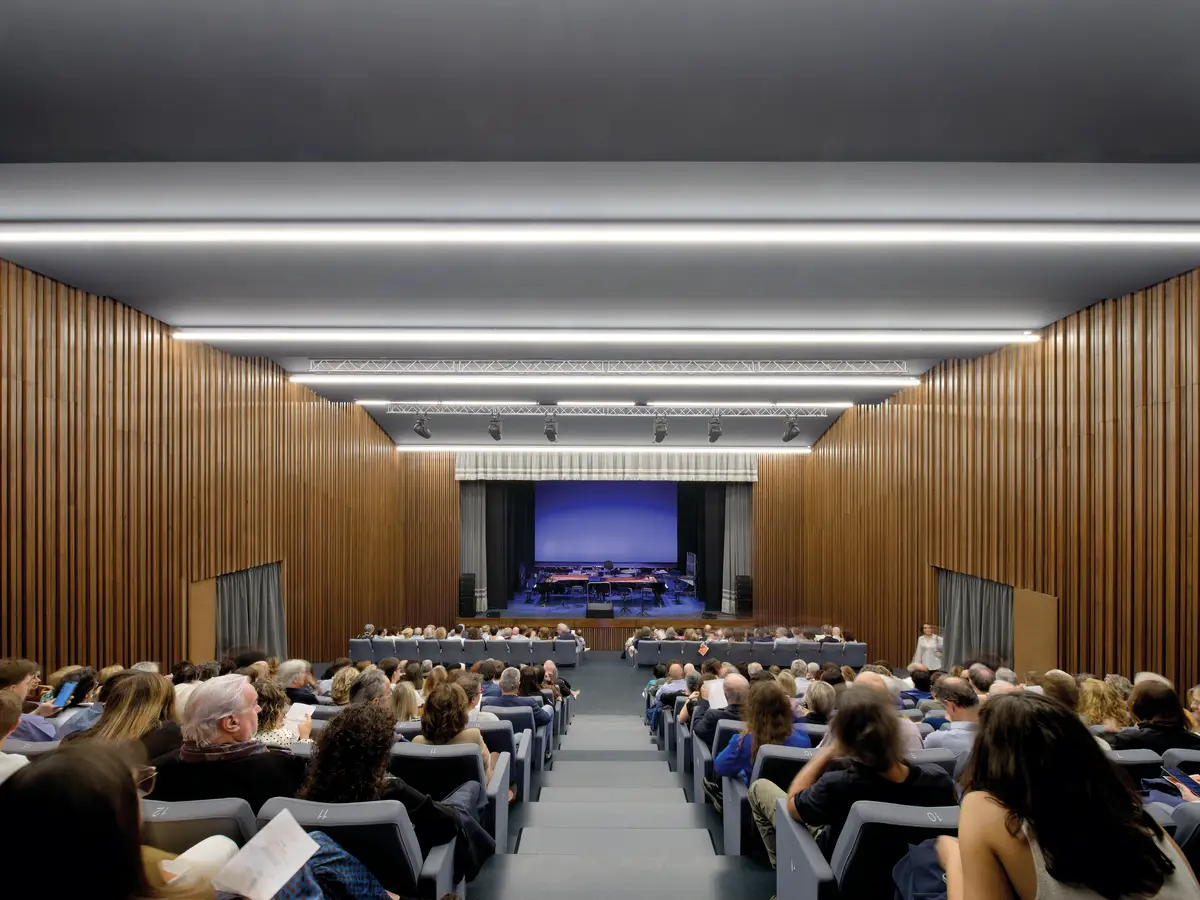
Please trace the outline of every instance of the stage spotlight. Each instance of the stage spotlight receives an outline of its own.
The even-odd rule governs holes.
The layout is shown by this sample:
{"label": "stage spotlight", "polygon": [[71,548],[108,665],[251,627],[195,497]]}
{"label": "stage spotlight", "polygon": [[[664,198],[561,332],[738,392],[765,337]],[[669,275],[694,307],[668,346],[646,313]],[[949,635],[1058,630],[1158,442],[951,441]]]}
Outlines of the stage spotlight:
{"label": "stage spotlight", "polygon": [[788,443],[800,435],[800,428],[794,418],[789,418],[785,426],[785,430],[782,437],[783,442]]}
{"label": "stage spotlight", "polygon": [[431,432],[428,427],[427,421],[427,417],[419,414],[413,427],[413,431],[422,438],[427,440],[431,438]]}
{"label": "stage spotlight", "polygon": [[666,438],[668,434],[666,418],[660,415],[656,417],[654,425],[653,439],[656,444],[661,444]]}
{"label": "stage spotlight", "polygon": [[490,423],[487,430],[490,436],[496,441],[500,441],[502,437],[502,426],[501,417],[497,414],[493,414],[490,420]]}
{"label": "stage spotlight", "polygon": [[558,439],[556,421],[555,417],[552,415],[545,418],[544,433],[548,441],[552,443],[556,443]]}
{"label": "stage spotlight", "polygon": [[708,432],[708,441],[715,444],[721,437],[723,432],[719,417],[715,417],[710,420]]}

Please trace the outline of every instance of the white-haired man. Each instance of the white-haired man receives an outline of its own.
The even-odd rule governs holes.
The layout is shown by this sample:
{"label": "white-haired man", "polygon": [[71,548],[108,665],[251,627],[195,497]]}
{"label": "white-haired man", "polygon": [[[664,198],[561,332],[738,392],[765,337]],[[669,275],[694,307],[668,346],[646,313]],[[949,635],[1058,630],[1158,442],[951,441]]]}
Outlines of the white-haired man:
{"label": "white-haired man", "polygon": [[276,681],[284,688],[290,702],[317,705],[319,700],[312,686],[311,665],[307,660],[299,659],[290,659],[280,664],[276,672]]}
{"label": "white-haired man", "polygon": [[155,800],[174,801],[214,799],[234,797],[244,798],[255,812],[271,797],[293,797],[304,779],[306,761],[285,750],[272,749],[253,738],[258,726],[259,707],[254,687],[246,676],[229,674],[204,681],[191,694],[182,724],[183,744],[181,748],[157,760],[158,777],[152,795]]}

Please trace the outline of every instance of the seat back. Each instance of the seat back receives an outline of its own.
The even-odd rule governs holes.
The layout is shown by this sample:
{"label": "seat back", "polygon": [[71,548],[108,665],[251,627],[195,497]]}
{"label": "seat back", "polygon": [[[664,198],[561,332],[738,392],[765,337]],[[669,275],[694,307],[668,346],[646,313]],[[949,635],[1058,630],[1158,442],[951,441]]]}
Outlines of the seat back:
{"label": "seat back", "polygon": [[466,656],[465,654],[464,641],[459,639],[447,639],[439,642],[440,647],[441,661],[442,665],[455,664],[463,664]]}
{"label": "seat back", "polygon": [[924,749],[919,751],[912,751],[906,754],[906,760],[911,764],[940,767],[953,778],[957,762],[957,754],[953,751],[946,749]]}
{"label": "seat back", "polygon": [[806,663],[820,662],[820,643],[816,641],[806,640],[798,642],[797,647],[798,658],[805,659]]}
{"label": "seat back", "polygon": [[657,664],[659,660],[659,642],[655,639],[642,639],[635,642],[636,651],[635,658],[637,666],[642,667],[651,667]]}
{"label": "seat back", "polygon": [[570,667],[576,665],[579,651],[577,642],[571,638],[557,638],[552,641],[551,657],[558,667]]}
{"label": "seat back", "polygon": [[930,699],[925,699],[917,701],[916,705],[919,710],[925,713],[932,711],[944,712],[943,704],[936,700]]}
{"label": "seat back", "polygon": [[364,638],[361,639],[357,638],[349,640],[349,657],[353,663],[357,663],[361,661],[374,661],[371,640]]}
{"label": "seat back", "polygon": [[701,658],[705,661],[709,659],[717,659],[723,662],[727,660],[729,651],[730,642],[726,640],[708,641],[708,653]]}
{"label": "seat back", "polygon": [[479,639],[473,640],[465,640],[462,642],[463,650],[463,658],[462,662],[468,667],[472,666],[475,662],[480,662],[489,657],[486,651],[486,642]]}
{"label": "seat back", "polygon": [[333,705],[317,705],[312,712],[312,717],[314,721],[319,720],[328,720],[333,718],[341,712],[344,708],[343,706]]}
{"label": "seat back", "polygon": [[542,665],[548,661],[553,661],[554,645],[555,641],[538,639],[531,642],[532,646],[531,651],[535,665]]}
{"label": "seat back", "polygon": [[1200,865],[1200,804],[1192,803],[1183,803],[1174,809],[1172,818],[1176,826],[1175,839],[1194,872]]}
{"label": "seat back", "polygon": [[786,790],[797,773],[812,757],[818,751],[814,749],[789,747],[780,745],[769,745],[759,748],[751,775],[751,782],[762,778],[770,781]]}
{"label": "seat back", "polygon": [[892,871],[896,863],[908,853],[910,846],[940,835],[953,835],[957,834],[959,807],[912,807],[869,801],[854,802],[829,862],[843,897],[891,897],[894,893]]}
{"label": "seat back", "polygon": [[440,664],[441,660],[441,652],[440,643],[437,639],[421,638],[415,641],[417,654],[416,659],[422,662],[427,659],[431,660],[435,665]]}
{"label": "seat back", "polygon": [[395,643],[393,638],[374,638],[372,641],[372,660],[377,663],[383,659],[395,656]]}
{"label": "seat back", "polygon": [[1114,764],[1136,791],[1139,787],[1141,779],[1160,777],[1163,764],[1163,759],[1156,753],[1147,749],[1118,750],[1107,750],[1108,759]]}
{"label": "seat back", "polygon": [[423,861],[419,844],[406,810],[399,801],[387,800],[354,803],[332,804],[278,797],[268,801],[258,812],[257,822],[259,829],[286,808],[305,831],[322,831],[366,866],[387,890],[402,896],[419,896],[418,883]]}
{"label": "seat back", "polygon": [[856,641],[850,641],[843,645],[844,656],[842,664],[850,666],[856,670],[866,665],[867,659],[867,647],[865,643]]}
{"label": "seat back", "polygon": [[515,733],[524,730],[535,731],[533,710],[528,707],[495,707],[487,706],[485,697],[483,710],[496,714],[501,720],[510,722]]}
{"label": "seat back", "polygon": [[479,782],[482,791],[486,786],[484,765],[479,747],[474,744],[456,744],[438,745],[407,743],[397,743],[392,746],[389,771],[409,784],[416,786],[435,799],[440,800],[465,783],[472,781]]}
{"label": "seat back", "polygon": [[908,698],[901,698],[901,704],[903,709],[908,710],[913,710],[915,707],[915,702]]}
{"label": "seat back", "polygon": [[0,743],[0,751],[7,754],[17,754],[27,757],[32,761],[36,758],[44,756],[56,750],[59,745],[59,741],[47,742],[28,742],[20,741],[9,738]]}
{"label": "seat back", "polygon": [[751,644],[751,657],[752,661],[759,662],[765,668],[770,668],[774,663],[774,642],[756,641]]}
{"label": "seat back", "polygon": [[925,713],[916,709],[906,708],[898,711],[900,715],[904,716],[915,722],[921,722],[925,717]]}
{"label": "seat back", "polygon": [[813,745],[816,746],[828,733],[830,725],[814,724],[800,722],[795,724],[795,729],[808,734]]}
{"label": "seat back", "polygon": [[397,639],[394,641],[395,655],[397,659],[410,661],[421,661],[418,648],[418,640],[411,638],[407,639]]}
{"label": "seat back", "polygon": [[490,752],[500,753],[507,752],[511,754],[512,758],[516,759],[516,739],[513,726],[511,721],[503,720],[498,722],[484,721],[478,722],[478,727]]}
{"label": "seat back", "polygon": [[411,741],[418,735],[421,734],[421,728],[422,724],[420,720],[416,720],[402,723],[397,723],[394,728],[394,732],[399,736],[403,736],[406,740]]}
{"label": "seat back", "polygon": [[703,663],[704,659],[700,654],[701,641],[684,641],[681,648],[682,658],[685,663],[690,663],[698,667]]}
{"label": "seat back", "polygon": [[712,746],[712,755],[715,761],[716,758],[729,742],[735,736],[742,730],[743,722],[734,720],[722,720],[717,723]]}
{"label": "seat back", "polygon": [[930,734],[934,731],[933,725],[928,722],[922,721],[916,723],[918,731],[922,741]]}
{"label": "seat back", "polygon": [[783,669],[787,669],[795,659],[800,658],[797,641],[792,640],[775,641],[773,653],[774,664],[779,666]]}
{"label": "seat back", "polygon": [[534,656],[532,646],[534,642],[529,640],[510,640],[507,642],[508,648],[508,654],[507,659],[508,665],[513,666],[531,665],[534,660]]}
{"label": "seat back", "polygon": [[752,649],[751,644],[743,641],[730,641],[728,647],[728,661],[732,663],[749,663],[752,659]]}
{"label": "seat back", "polygon": [[143,821],[142,843],[171,853],[180,854],[206,838],[218,835],[228,837],[241,847],[258,831],[254,813],[247,801],[241,798],[208,800],[168,802],[145,799],[141,801]]}
{"label": "seat back", "polygon": [[1178,768],[1190,775],[1200,773],[1200,750],[1170,749],[1165,752],[1162,757],[1162,764],[1164,768]]}

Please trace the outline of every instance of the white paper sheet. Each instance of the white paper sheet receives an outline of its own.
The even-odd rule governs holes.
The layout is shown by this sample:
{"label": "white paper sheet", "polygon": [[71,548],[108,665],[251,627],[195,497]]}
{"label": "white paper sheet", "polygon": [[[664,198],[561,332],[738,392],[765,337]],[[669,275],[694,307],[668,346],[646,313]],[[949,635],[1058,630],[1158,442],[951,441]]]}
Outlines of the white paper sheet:
{"label": "white paper sheet", "polygon": [[270,900],[320,847],[301,827],[286,808],[260,830],[212,880],[214,889],[239,894],[251,900]]}

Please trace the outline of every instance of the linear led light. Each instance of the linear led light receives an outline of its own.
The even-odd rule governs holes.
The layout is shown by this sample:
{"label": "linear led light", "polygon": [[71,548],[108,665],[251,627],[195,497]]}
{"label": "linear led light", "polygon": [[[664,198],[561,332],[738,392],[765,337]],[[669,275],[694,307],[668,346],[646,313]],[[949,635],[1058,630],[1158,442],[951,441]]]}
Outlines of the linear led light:
{"label": "linear led light", "polygon": [[453,445],[397,444],[397,452],[454,452],[505,453],[514,452],[531,453],[691,453],[708,455],[751,454],[811,454],[811,447],[805,446],[792,447],[766,446],[676,446],[651,444],[631,446],[610,446],[598,445],[574,446],[559,443],[552,445]]}
{"label": "linear led light", "polygon": [[854,407],[854,403],[850,401],[815,401],[774,402],[770,401],[757,402],[738,400],[728,400],[703,402],[690,401],[652,401],[645,404],[650,407],[662,407],[708,409],[732,406],[741,407],[777,407],[783,410],[798,407],[812,407],[847,408]]}
{"label": "linear led light", "polygon": [[632,407],[638,405],[633,401],[598,401],[594,400],[584,401],[566,401],[560,400],[554,405],[565,407]]}
{"label": "linear led light", "polygon": [[856,223],[786,222],[771,223],[561,222],[438,222],[334,223],[309,221],[254,223],[14,223],[0,229],[0,245],[100,244],[181,245],[385,245],[425,247],[526,246],[661,246],[732,247],[1042,245],[1200,245],[1200,231],[1193,225],[1068,224],[1020,223]]}
{"label": "linear led light", "polygon": [[442,407],[451,406],[530,406],[539,405],[538,401],[526,400],[491,400],[469,401],[455,400],[451,401],[443,400],[405,400],[401,401],[391,400],[371,400],[354,400],[356,404],[362,406],[385,406],[397,403],[403,403],[414,406]]}
{"label": "linear led light", "polygon": [[544,342],[590,345],[657,345],[665,343],[693,346],[700,345],[996,345],[1037,342],[1041,338],[1031,331],[985,330],[897,330],[893,331],[813,330],[628,330],[524,329],[299,329],[198,328],[177,330],[173,334],[174,339],[223,343],[232,343],[425,344],[535,344]]}
{"label": "linear led light", "polygon": [[318,385],[477,386],[609,386],[712,387],[814,387],[822,386],[893,387],[913,386],[919,383],[918,378],[894,376],[756,375],[460,375],[423,374],[377,375],[299,374],[291,377],[292,382]]}

